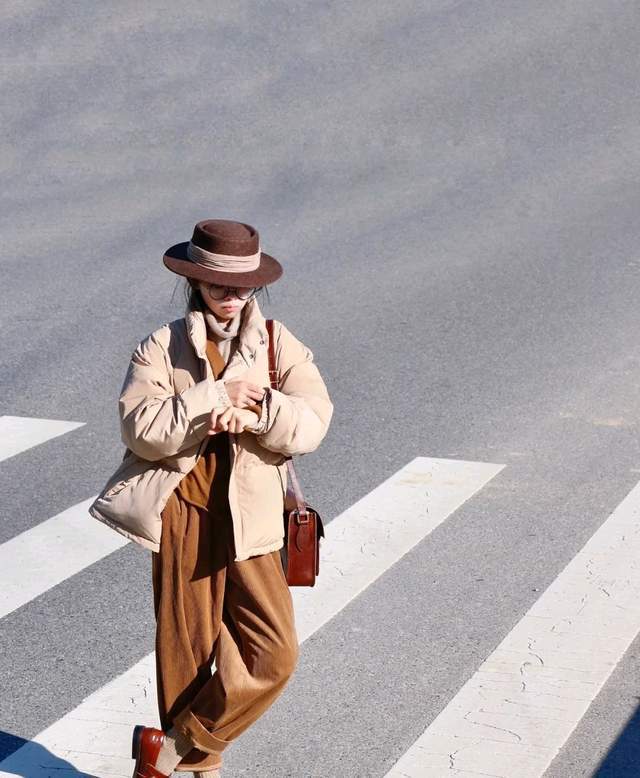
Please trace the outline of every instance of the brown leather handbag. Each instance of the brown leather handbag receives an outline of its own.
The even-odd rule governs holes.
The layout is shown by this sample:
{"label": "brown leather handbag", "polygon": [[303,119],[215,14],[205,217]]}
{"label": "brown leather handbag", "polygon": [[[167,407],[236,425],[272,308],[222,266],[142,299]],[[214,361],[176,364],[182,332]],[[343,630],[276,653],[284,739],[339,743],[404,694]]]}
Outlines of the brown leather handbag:
{"label": "brown leather handbag", "polygon": [[[280,552],[288,586],[314,586],[319,570],[319,554],[320,538],[324,536],[323,524],[318,512],[305,501],[294,467],[292,457],[287,457],[286,462],[288,475],[283,518],[284,522],[284,545]],[[277,390],[280,387],[276,365],[273,332],[273,320],[267,319],[266,324],[269,336],[268,352],[269,356],[269,371],[271,387]]]}

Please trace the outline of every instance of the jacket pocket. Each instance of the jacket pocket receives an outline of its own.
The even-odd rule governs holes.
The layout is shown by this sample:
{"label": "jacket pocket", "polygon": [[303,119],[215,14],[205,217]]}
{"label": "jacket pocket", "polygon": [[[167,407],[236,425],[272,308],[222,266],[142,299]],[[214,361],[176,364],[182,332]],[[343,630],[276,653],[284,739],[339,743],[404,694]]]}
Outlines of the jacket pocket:
{"label": "jacket pocket", "polygon": [[152,467],[154,463],[147,462],[134,455],[127,453],[122,462],[104,486],[99,495],[100,498],[109,498],[114,496],[124,489],[131,480],[131,479]]}
{"label": "jacket pocket", "polygon": [[183,476],[178,472],[167,469],[158,464],[141,461],[112,483],[108,483],[91,507],[120,527],[125,529],[134,536],[142,537],[153,543],[160,543],[162,525],[161,518],[161,511],[168,498]]}
{"label": "jacket pocket", "polygon": [[118,481],[112,486],[106,489],[101,495],[104,498],[109,498],[114,496],[124,489],[128,482],[127,478]]}

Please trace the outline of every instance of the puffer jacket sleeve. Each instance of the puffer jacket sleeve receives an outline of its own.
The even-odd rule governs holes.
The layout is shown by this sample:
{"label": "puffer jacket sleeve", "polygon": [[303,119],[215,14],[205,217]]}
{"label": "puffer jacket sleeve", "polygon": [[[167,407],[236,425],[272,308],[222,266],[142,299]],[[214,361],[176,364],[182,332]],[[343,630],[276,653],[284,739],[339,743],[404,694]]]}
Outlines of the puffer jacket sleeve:
{"label": "puffer jacket sleeve", "polygon": [[276,364],[279,376],[279,390],[271,389],[268,395],[267,431],[256,435],[257,441],[266,449],[289,456],[308,453],[316,449],[326,435],[333,412],[333,406],[324,382],[313,360],[313,353],[280,322],[274,322]]}
{"label": "puffer jacket sleeve", "polygon": [[119,410],[122,442],[132,451],[145,460],[154,461],[173,455],[200,442],[206,436],[210,414],[214,408],[222,409],[231,405],[222,380],[215,381],[211,376],[176,394],[173,387],[172,375],[173,371],[168,351],[170,336],[169,327],[166,325],[144,339],[133,352],[119,398]]}

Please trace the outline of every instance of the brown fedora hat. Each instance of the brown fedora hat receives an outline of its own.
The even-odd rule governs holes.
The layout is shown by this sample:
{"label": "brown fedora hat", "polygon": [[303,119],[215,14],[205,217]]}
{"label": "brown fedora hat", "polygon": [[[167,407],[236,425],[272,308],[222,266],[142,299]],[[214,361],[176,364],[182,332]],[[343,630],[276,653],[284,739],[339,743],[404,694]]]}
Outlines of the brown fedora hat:
{"label": "brown fedora hat", "polygon": [[163,258],[164,265],[177,274],[205,282],[223,285],[256,287],[274,282],[283,274],[283,268],[276,259],[260,250],[259,235],[255,228],[245,223],[220,219],[209,219],[196,223],[191,241],[176,244],[167,250]]}

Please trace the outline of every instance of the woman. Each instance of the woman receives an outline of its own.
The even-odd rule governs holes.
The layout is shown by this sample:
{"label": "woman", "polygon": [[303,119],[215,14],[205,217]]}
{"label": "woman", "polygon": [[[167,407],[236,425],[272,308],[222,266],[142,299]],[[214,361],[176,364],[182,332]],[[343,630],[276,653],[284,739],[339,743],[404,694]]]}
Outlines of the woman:
{"label": "woman", "polygon": [[133,353],[119,400],[122,438],[127,448],[123,462],[91,507],[90,514],[152,551],[152,574],[156,623],[156,672],[161,730],[138,725],[133,733],[134,778],[169,776],[174,771],[191,771],[202,778],[218,778],[224,748],[264,713],[283,689],[294,670],[299,652],[292,603],[280,556],[284,534],[283,515],[287,456],[314,451],[326,434],[334,409],[310,351],[281,322],[273,322],[279,390],[270,389],[268,366],[268,333],[255,296],[257,290],[282,276],[281,264],[260,250],[258,232],[248,224],[214,219],[197,223],[191,241],[172,246],[163,257],[165,266],[186,278],[191,290],[186,316],[161,327],[142,341]]}

